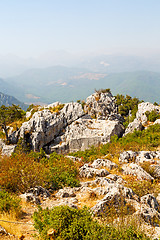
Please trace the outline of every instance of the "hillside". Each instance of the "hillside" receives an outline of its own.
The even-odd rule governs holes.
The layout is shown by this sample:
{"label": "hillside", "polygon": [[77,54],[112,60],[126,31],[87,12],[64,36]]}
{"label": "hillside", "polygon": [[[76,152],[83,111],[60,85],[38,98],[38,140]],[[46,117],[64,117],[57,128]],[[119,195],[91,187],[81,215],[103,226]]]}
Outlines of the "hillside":
{"label": "hillside", "polygon": [[[143,99],[144,101],[159,102],[160,80],[160,73],[143,71],[133,72],[110,73],[106,72],[95,72],[84,69],[58,66],[56,67],[51,67],[43,69],[35,69],[29,70],[18,76],[6,79],[5,80],[6,87],[0,86],[0,91],[7,93],[16,97],[22,101],[29,103],[48,103],[52,102],[57,101],[65,102],[74,101],[78,99],[84,99],[94,91],[94,89],[107,88],[112,89],[114,95],[118,94],[128,94],[133,97],[136,95],[139,99]],[[4,89],[6,91],[1,91]]]}
{"label": "hillside", "polygon": [[12,96],[10,96],[6,94],[4,94],[0,92],[0,106],[3,105],[7,106],[7,107],[12,105],[13,104],[18,105],[24,110],[26,110],[28,106],[28,105],[25,104],[19,101],[19,100]]}
{"label": "hillside", "polygon": [[[131,98],[128,94],[126,97],[121,95],[113,96],[109,89],[101,89],[89,96],[85,102],[72,102],[63,104],[56,102],[44,107],[32,106],[30,111],[25,114],[20,108],[10,107],[5,110],[1,108],[1,134],[0,145],[1,149],[0,160],[0,213],[0,223],[7,231],[0,228],[3,240],[7,239],[7,232],[12,234],[11,239],[34,239],[33,232],[37,234],[42,239],[64,239],[69,240],[86,239],[95,240],[100,239],[104,240],[108,239],[112,240],[116,239],[151,240],[160,237],[160,124],[160,106],[145,102],[141,102],[136,98]],[[8,112],[12,113],[12,118],[7,117]],[[8,131],[8,137],[3,130]],[[8,127],[5,126],[4,118]]]}

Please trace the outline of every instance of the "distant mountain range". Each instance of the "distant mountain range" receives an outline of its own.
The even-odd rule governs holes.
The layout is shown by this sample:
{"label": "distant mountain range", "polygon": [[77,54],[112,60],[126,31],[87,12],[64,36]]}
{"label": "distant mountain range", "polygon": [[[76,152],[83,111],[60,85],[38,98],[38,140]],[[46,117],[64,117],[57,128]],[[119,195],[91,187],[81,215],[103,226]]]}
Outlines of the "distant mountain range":
{"label": "distant mountain range", "polygon": [[15,97],[4,94],[0,92],[0,106],[4,105],[7,106],[7,107],[12,105],[13,104],[18,105],[24,110],[26,110],[28,106],[28,105],[25,104],[16,99]]}
{"label": "distant mountain range", "polygon": [[110,88],[113,94],[116,95],[117,93],[122,94],[128,94],[134,97],[135,96],[146,101],[156,102],[160,103],[160,72],[142,71],[125,72],[113,73],[109,73],[106,71],[92,71],[85,68],[78,68],[59,66],[53,66],[55,67],[41,68],[37,68],[25,71],[25,72],[17,76],[4,79],[0,79],[0,91],[6,94],[12,95],[17,98],[21,101],[29,104],[32,103],[50,103],[56,101],[66,102],[73,101],[80,99],[85,99],[89,95],[93,93],[95,89],[106,88]]}

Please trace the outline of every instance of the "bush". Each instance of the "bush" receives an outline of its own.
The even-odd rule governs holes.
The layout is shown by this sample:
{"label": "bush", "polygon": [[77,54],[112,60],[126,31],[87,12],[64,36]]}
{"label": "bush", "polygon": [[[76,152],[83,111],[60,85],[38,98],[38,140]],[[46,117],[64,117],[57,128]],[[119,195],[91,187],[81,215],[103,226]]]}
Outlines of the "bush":
{"label": "bush", "polygon": [[11,196],[11,194],[9,194],[9,193],[2,190],[0,192],[0,213],[9,213],[7,214],[11,213],[18,217],[21,211],[20,201],[21,200],[16,197]]}
{"label": "bush", "polygon": [[70,160],[72,159],[66,158],[62,155],[59,155],[55,152],[51,154],[49,159],[45,159],[45,167],[46,165],[49,170],[49,173],[47,181],[49,185],[48,184],[48,188],[51,188],[55,190],[67,186],[74,187],[79,186],[78,173],[78,164],[72,162],[74,161]]}
{"label": "bush", "polygon": [[28,188],[33,187],[37,185],[44,185],[45,180],[47,175],[49,171],[46,169],[44,165],[35,161],[33,157],[32,158],[29,154],[21,153],[16,153],[9,157],[5,156],[1,157],[0,162],[0,184],[1,188],[14,192],[23,192],[27,190]]}
{"label": "bush", "polygon": [[139,239],[145,240],[149,239],[145,235],[138,231],[138,229],[134,226],[125,227],[125,226],[118,228],[106,226],[101,224],[97,221],[93,219],[91,213],[85,208],[81,209],[77,209],[71,208],[67,206],[59,206],[49,210],[47,209],[43,210],[39,206],[39,211],[35,212],[33,216],[35,229],[37,229],[42,239],[46,240],[50,239],[47,233],[49,229],[53,229],[55,233],[54,235],[54,239],[65,240],[95,240],[99,239],[104,240],[108,239],[113,240],[118,239],[118,240],[122,239],[129,240],[127,239],[134,240]]}
{"label": "bush", "polygon": [[151,112],[147,111],[145,113],[146,117],[147,115],[147,120],[151,122],[153,122],[157,119],[160,118],[160,116],[157,112],[156,110],[152,110]]}

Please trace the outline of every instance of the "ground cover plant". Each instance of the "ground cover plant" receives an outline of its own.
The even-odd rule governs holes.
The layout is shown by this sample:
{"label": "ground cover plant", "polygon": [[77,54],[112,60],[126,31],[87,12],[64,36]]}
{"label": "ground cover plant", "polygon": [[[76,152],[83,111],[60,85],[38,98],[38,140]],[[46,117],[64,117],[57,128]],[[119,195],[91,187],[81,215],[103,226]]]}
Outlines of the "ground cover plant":
{"label": "ground cover plant", "polygon": [[117,227],[107,225],[101,222],[101,223],[97,220],[93,219],[91,212],[86,208],[81,209],[77,209],[71,208],[67,206],[59,206],[50,210],[48,209],[43,210],[39,206],[39,210],[34,213],[33,217],[35,229],[37,229],[40,235],[41,239],[45,240],[49,240],[50,238],[47,233],[51,230],[54,232],[52,239],[63,240],[78,240],[82,239],[87,240],[95,240],[99,239],[104,240],[111,239],[109,240],[121,239],[140,240],[145,240],[150,239],[140,231],[136,225],[125,226],[125,225]]}

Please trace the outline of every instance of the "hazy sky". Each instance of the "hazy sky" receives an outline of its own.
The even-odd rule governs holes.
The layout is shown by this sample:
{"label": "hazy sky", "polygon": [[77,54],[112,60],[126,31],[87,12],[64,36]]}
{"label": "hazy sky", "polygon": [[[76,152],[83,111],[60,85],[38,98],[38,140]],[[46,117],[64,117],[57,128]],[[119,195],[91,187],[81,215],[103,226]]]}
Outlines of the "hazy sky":
{"label": "hazy sky", "polygon": [[0,0],[0,55],[5,55],[10,53],[22,56],[36,56],[44,52],[52,50],[66,50],[72,52],[90,52],[107,51],[111,53],[116,51],[127,52],[155,51],[160,51],[160,0]]}

